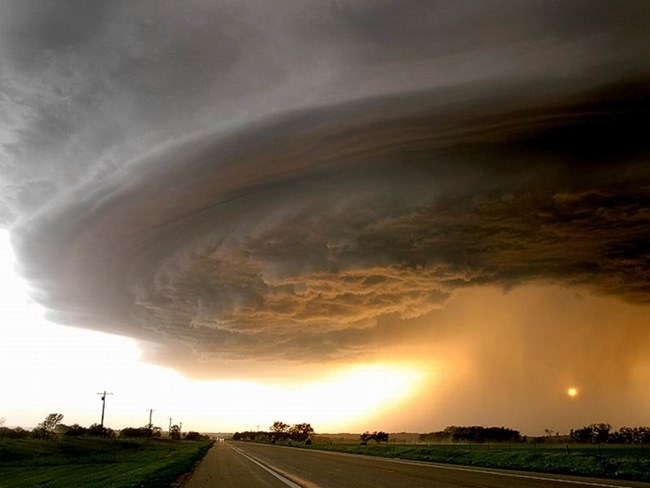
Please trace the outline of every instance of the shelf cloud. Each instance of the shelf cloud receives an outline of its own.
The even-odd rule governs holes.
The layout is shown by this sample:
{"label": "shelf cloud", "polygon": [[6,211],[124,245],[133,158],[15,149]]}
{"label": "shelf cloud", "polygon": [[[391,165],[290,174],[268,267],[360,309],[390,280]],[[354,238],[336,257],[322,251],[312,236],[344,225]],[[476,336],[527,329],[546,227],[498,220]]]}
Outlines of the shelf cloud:
{"label": "shelf cloud", "polygon": [[201,359],[350,359],[422,335],[420,317],[435,316],[460,290],[489,285],[507,290],[529,284],[559,284],[646,307],[650,299],[650,175],[648,171],[650,88],[647,23],[649,9],[641,2],[433,2],[278,2],[116,2],[97,8],[69,1],[61,8],[45,3],[4,3],[0,52],[7,67],[0,79],[3,112],[0,215],[12,233],[21,268],[51,318],[62,323],[126,335],[164,345],[183,344]]}

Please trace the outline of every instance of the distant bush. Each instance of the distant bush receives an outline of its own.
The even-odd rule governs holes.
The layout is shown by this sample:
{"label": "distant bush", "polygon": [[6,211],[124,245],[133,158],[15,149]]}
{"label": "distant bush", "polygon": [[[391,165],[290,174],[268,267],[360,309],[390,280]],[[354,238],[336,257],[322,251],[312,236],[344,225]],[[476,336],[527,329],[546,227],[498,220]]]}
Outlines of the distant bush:
{"label": "distant bush", "polygon": [[87,429],[86,435],[96,437],[114,438],[118,436],[115,431],[111,429],[106,427],[102,427],[100,424],[94,423]]}
{"label": "distant bush", "polygon": [[209,436],[200,434],[200,433],[193,431],[191,431],[186,434],[184,438],[185,440],[194,441],[198,441],[209,440]]}
{"label": "distant bush", "polygon": [[385,432],[381,431],[376,431],[372,433],[367,431],[360,435],[360,441],[361,445],[366,445],[371,439],[378,443],[381,442],[388,442],[389,434]]}
{"label": "distant bush", "polygon": [[5,439],[26,439],[30,437],[30,431],[24,429],[20,427],[10,428],[4,427],[0,427],[0,440]]}
{"label": "distant bush", "polygon": [[147,427],[128,427],[121,430],[119,434],[119,438],[147,438],[152,437],[152,430]]}
{"label": "distant bush", "polygon": [[233,440],[238,441],[249,441],[268,442],[272,442],[272,437],[271,433],[262,431],[245,431],[243,432],[235,432],[232,437]]}
{"label": "distant bush", "polygon": [[64,433],[64,436],[69,437],[78,437],[82,436],[87,435],[88,431],[88,429],[77,424],[74,424],[70,426],[66,426],[67,428]]}
{"label": "distant bush", "polygon": [[428,433],[419,435],[419,441],[427,441],[438,442],[442,441],[465,442],[475,442],[479,443],[490,442],[518,442],[522,440],[520,432],[516,430],[504,427],[461,426],[450,426],[441,431]]}

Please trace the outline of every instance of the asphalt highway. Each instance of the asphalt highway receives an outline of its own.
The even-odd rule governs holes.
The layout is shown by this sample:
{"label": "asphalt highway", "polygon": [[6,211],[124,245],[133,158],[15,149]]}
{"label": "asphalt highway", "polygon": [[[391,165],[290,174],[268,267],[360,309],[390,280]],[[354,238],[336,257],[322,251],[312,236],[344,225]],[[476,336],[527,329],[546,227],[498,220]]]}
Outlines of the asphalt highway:
{"label": "asphalt highway", "polygon": [[552,475],[407,461],[258,444],[235,442],[214,445],[186,484],[184,488],[254,488],[258,487],[299,488],[369,488],[388,487],[411,488],[619,488],[650,488],[650,484]]}

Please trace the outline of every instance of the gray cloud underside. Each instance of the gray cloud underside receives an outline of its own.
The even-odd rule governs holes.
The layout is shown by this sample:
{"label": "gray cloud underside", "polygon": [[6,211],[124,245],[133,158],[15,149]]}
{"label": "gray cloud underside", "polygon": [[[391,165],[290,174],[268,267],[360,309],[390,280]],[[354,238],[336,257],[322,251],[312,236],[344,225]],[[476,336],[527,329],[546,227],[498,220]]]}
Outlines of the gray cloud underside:
{"label": "gray cloud underside", "polygon": [[22,271],[53,318],[64,323],[114,332],[165,344],[183,343],[204,358],[270,358],[350,357],[418,334],[408,324],[442,307],[459,288],[490,284],[508,288],[529,282],[551,282],[577,286],[635,303],[648,303],[649,272],[648,74],[650,69],[649,3],[630,1],[369,2],[209,1],[183,2],[3,2],[0,6],[0,221],[11,228]]}
{"label": "gray cloud underside", "polygon": [[261,0],[229,1],[200,0],[172,1],[104,2],[100,5],[79,0],[57,2],[9,0],[0,4],[0,222],[9,225],[46,206],[51,207],[73,187],[93,184],[157,146],[198,132],[230,129],[279,112],[376,96],[488,80],[503,82],[536,77],[580,78],[586,83],[591,69],[616,75],[650,70],[649,43],[650,6],[644,1],[481,1],[419,1],[381,0],[372,2]]}
{"label": "gray cloud underside", "polygon": [[647,80],[636,80],[562,97],[523,97],[530,87],[511,87],[510,95],[470,96],[473,86],[457,92],[424,92],[301,111],[269,119],[224,136],[219,134],[198,137],[144,158],[100,186],[78,193],[63,207],[39,217],[22,228],[17,241],[28,277],[40,286],[40,299],[58,320],[152,339],[182,341],[206,358],[349,356],[375,348],[396,335],[377,328],[377,319],[388,316],[410,319],[439,309],[458,288],[488,284],[510,287],[537,281],[575,285],[643,304],[650,300],[650,178],[647,171],[648,143],[644,135],[650,104]]}

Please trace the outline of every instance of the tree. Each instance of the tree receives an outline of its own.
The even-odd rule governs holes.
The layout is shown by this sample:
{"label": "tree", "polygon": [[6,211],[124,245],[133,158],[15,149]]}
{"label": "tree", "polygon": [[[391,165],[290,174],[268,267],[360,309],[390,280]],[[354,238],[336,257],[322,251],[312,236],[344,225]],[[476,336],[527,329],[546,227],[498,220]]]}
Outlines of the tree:
{"label": "tree", "polygon": [[607,443],[611,429],[611,425],[606,423],[601,423],[597,424],[592,424],[593,432],[593,442],[598,444]]}
{"label": "tree", "polygon": [[147,426],[143,427],[126,427],[120,431],[119,437],[126,438],[148,438],[152,436],[152,430]]}
{"label": "tree", "polygon": [[63,414],[55,413],[51,413],[38,425],[36,430],[42,433],[43,439],[47,439],[52,437],[56,428],[60,423],[63,418]]}
{"label": "tree", "polygon": [[281,421],[275,421],[270,428],[272,442],[280,441],[285,440],[289,437],[290,433],[289,431],[290,427],[289,425]]}
{"label": "tree", "polygon": [[106,427],[102,427],[100,424],[94,423],[87,430],[87,435],[92,436],[111,438],[116,437],[116,432],[111,429]]}
{"label": "tree", "polygon": [[171,427],[170,434],[170,438],[176,440],[180,440],[181,438],[181,431],[179,426],[175,424]]}
{"label": "tree", "polygon": [[26,439],[30,436],[30,432],[20,427],[16,427],[12,429],[5,427],[0,427],[0,439],[4,439],[5,437],[11,439]]}
{"label": "tree", "polygon": [[377,432],[376,432],[374,436],[374,440],[379,443],[380,442],[388,442],[389,438],[389,434],[385,432],[381,431]]}
{"label": "tree", "polygon": [[99,437],[103,435],[103,430],[101,425],[97,423],[93,423],[87,430],[87,435],[91,436],[95,436]]}
{"label": "tree", "polygon": [[273,442],[273,434],[269,432],[255,431],[246,431],[242,432],[235,432],[232,437],[233,440],[253,441],[262,442]]}
{"label": "tree", "polygon": [[88,429],[85,428],[76,423],[68,427],[68,430],[63,434],[67,437],[77,437],[82,436],[87,434]]}
{"label": "tree", "polygon": [[570,431],[570,437],[574,442],[581,443],[603,443],[608,442],[612,425],[604,423],[600,423],[598,424],[591,424],[582,428],[573,430]]}
{"label": "tree", "polygon": [[301,441],[305,441],[309,440],[314,431],[313,427],[308,423],[302,423],[293,425],[290,429],[290,435],[292,440]]}
{"label": "tree", "polygon": [[375,431],[371,433],[367,431],[360,435],[360,445],[367,445],[368,441],[373,440],[378,443],[381,442],[388,442],[389,434],[385,432],[381,431]]}
{"label": "tree", "polygon": [[189,431],[185,436],[185,440],[194,441],[198,441],[205,440],[209,439],[209,437],[205,435],[201,435],[200,433],[193,431]]}

